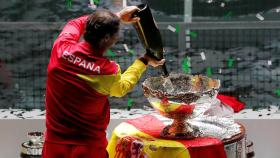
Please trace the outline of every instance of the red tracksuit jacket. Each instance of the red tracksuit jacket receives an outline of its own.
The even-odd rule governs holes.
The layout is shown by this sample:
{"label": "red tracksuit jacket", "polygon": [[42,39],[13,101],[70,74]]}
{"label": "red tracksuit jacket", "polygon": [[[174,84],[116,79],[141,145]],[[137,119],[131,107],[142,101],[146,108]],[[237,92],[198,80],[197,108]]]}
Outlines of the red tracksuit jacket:
{"label": "red tracksuit jacket", "polygon": [[68,22],[54,43],[48,67],[47,75],[46,96],[46,125],[47,129],[45,135],[45,141],[54,143],[84,145],[92,145],[100,147],[107,147],[106,133],[106,129],[110,119],[108,96],[112,96],[121,97],[131,90],[140,78],[147,66],[137,59],[122,75],[118,65],[114,62],[109,60],[99,53],[94,51],[92,47],[85,41],[79,42],[79,40],[84,31],[87,15]]}

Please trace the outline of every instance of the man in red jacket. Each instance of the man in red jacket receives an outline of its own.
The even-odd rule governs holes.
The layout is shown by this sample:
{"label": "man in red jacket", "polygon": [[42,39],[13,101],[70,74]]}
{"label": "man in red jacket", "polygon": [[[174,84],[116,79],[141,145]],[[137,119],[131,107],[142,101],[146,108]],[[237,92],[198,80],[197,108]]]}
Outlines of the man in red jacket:
{"label": "man in red jacket", "polygon": [[[133,64],[122,74],[120,68],[114,61],[111,61],[102,55],[117,41],[118,37],[120,22],[136,22],[139,18],[131,18],[131,14],[139,9],[135,5],[124,9],[118,13],[114,14],[107,10],[99,10],[88,16],[84,16],[70,21],[66,25],[54,43],[48,68],[46,91],[46,124],[45,141],[43,151],[43,158],[104,158],[108,157],[106,150],[107,143],[106,136],[106,129],[110,119],[108,96],[123,97],[127,92],[131,91],[146,69],[147,65],[151,65],[155,67],[163,64],[165,60],[157,61],[146,55],[135,60]],[[78,42],[83,34],[85,41]]]}

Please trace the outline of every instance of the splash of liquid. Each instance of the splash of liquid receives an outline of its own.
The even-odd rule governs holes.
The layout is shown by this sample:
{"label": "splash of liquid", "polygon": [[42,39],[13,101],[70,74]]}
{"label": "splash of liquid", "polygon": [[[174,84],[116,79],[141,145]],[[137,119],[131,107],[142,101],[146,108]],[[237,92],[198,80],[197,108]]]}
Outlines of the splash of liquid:
{"label": "splash of liquid", "polygon": [[173,93],[174,91],[175,90],[173,85],[170,79],[170,78],[167,77],[165,78],[164,79],[163,85],[167,92],[168,93]]}

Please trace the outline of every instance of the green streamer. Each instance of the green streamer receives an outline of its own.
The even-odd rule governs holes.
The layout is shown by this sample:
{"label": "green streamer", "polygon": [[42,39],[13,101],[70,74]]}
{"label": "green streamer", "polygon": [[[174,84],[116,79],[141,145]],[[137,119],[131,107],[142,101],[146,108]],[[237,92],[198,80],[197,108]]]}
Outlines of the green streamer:
{"label": "green streamer", "polygon": [[208,77],[211,77],[212,75],[212,71],[211,67],[209,67],[205,70],[208,72],[206,72]]}
{"label": "green streamer", "polygon": [[93,0],[95,5],[98,5],[100,1],[101,0]]}
{"label": "green streamer", "polygon": [[67,9],[70,9],[72,6],[72,0],[66,0],[67,2]]}
{"label": "green streamer", "polygon": [[231,18],[233,16],[233,12],[231,11],[230,11],[223,17],[227,18]]}
{"label": "green streamer", "polygon": [[115,57],[116,55],[116,53],[109,49],[106,53],[108,56]]}
{"label": "green streamer", "polygon": [[130,110],[134,102],[133,99],[129,98],[127,102],[127,110]]}
{"label": "green streamer", "polygon": [[280,89],[276,89],[275,92],[277,96],[280,96]]}
{"label": "green streamer", "polygon": [[180,33],[180,25],[178,23],[175,28],[176,28],[176,32],[175,30],[176,33]]}
{"label": "green streamer", "polygon": [[192,32],[192,30],[189,34],[192,38],[196,38],[197,36],[197,32]]}
{"label": "green streamer", "polygon": [[229,64],[227,64],[228,68],[232,68],[234,64],[234,59],[230,58],[229,58],[227,63]]}
{"label": "green streamer", "polygon": [[184,73],[190,73],[190,66],[189,59],[188,58],[184,58],[182,64],[182,68]]}
{"label": "green streamer", "polygon": [[135,51],[131,49],[130,50],[129,48],[128,53],[131,55],[135,54]]}

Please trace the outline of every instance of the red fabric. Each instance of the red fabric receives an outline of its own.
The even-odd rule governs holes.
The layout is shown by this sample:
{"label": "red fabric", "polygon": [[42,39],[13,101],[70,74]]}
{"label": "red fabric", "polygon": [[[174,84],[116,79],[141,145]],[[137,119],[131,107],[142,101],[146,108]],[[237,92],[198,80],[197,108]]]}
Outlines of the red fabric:
{"label": "red fabric", "polygon": [[45,143],[43,149],[42,154],[42,158],[96,158],[94,157],[103,158],[108,158],[108,154],[105,148],[97,148],[90,146],[69,145],[61,144],[49,143]]}
{"label": "red fabric", "polygon": [[239,101],[234,97],[224,95],[220,94],[218,94],[217,98],[224,104],[225,104],[233,108],[234,112],[236,113],[240,111],[245,108],[245,104]]}
{"label": "red fabric", "polygon": [[[191,158],[206,158],[204,157],[211,158],[226,158],[226,155],[223,144],[219,139],[207,137],[202,137],[204,138],[197,138],[190,140],[176,140],[179,142],[183,144],[189,151]],[[165,126],[162,122],[153,116],[149,115],[145,115],[145,116],[138,118],[125,121],[138,129],[139,130],[154,137],[159,138],[160,138],[160,133]]]}
{"label": "red fabric", "polygon": [[161,131],[165,126],[162,122],[155,117],[151,115],[144,115],[144,116],[139,118],[133,119],[131,119],[124,122],[126,122],[132,125],[138,129],[139,130],[154,137],[159,138],[160,136]]}
{"label": "red fabric", "polygon": [[192,114],[195,107],[194,105],[188,105],[184,104],[178,108],[174,111],[173,111],[169,113],[175,115],[178,114]]}
{"label": "red fabric", "polygon": [[85,41],[79,42],[85,26],[87,15],[68,22],[55,42],[52,50],[48,68],[46,91],[46,125],[47,129],[45,135],[46,142],[50,142],[64,144],[86,145],[90,144],[97,147],[101,147],[105,148],[107,146],[106,133],[105,131],[110,119],[109,104],[107,96],[98,93],[90,87],[88,83],[77,76],[77,74],[90,75],[107,75],[116,74],[118,70],[117,64],[107,59],[97,52]]}
{"label": "red fabric", "polygon": [[[182,103],[184,104],[181,104],[185,106],[180,106],[180,107],[169,113],[172,115],[177,114],[183,114],[181,113],[186,114],[192,114],[194,109],[194,105],[189,105]],[[163,98],[160,103],[161,104],[165,106],[169,106],[170,104],[168,100],[168,98]],[[162,113],[164,113],[164,111],[159,111]]]}

